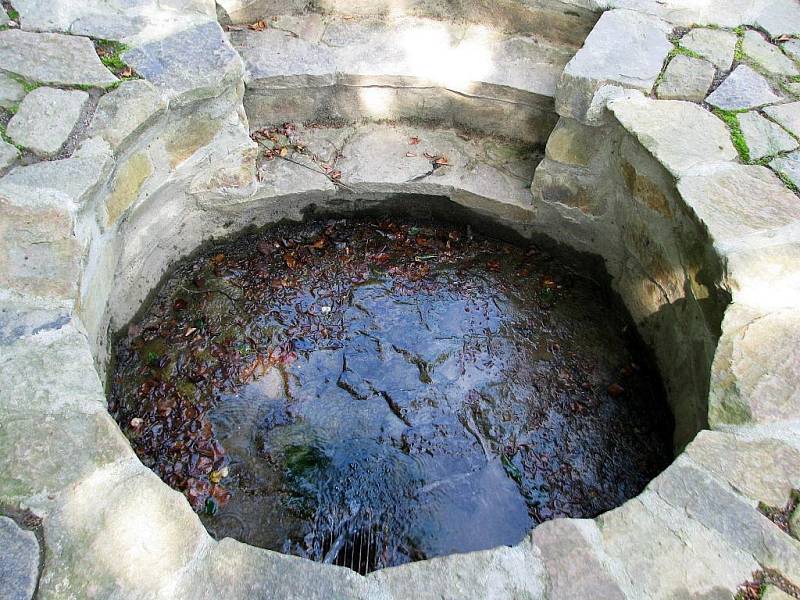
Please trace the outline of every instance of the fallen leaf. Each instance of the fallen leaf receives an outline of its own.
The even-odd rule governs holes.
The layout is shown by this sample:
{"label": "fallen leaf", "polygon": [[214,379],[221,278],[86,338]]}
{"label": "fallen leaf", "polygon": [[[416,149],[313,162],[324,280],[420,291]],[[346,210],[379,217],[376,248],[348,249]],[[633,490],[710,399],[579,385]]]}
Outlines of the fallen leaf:
{"label": "fallen leaf", "polygon": [[267,28],[268,24],[263,20],[259,20],[247,26],[252,30],[255,31],[262,31]]}
{"label": "fallen leaf", "polygon": [[411,145],[418,145],[420,142],[421,141],[419,137],[418,137],[415,136],[410,138],[409,143]]}
{"label": "fallen leaf", "polygon": [[415,157],[419,156],[415,153],[413,152],[407,152],[405,156],[410,158],[411,157]]}
{"label": "fallen leaf", "polygon": [[608,392],[611,397],[615,398],[619,397],[625,393],[625,389],[620,385],[616,383],[612,383],[612,384],[608,386]]}

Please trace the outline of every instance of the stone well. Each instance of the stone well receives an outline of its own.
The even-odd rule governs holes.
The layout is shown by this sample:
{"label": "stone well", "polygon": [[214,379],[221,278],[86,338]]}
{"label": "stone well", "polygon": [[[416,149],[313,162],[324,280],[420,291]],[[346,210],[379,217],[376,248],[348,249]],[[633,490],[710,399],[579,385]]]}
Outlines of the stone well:
{"label": "stone well", "polygon": [[[11,0],[0,13],[0,100],[5,122],[0,148],[0,515],[0,594],[15,598],[629,598],[730,598],[749,580],[796,598],[800,575],[799,514],[776,517],[800,486],[800,82],[800,5],[794,0],[461,0],[321,0],[316,2],[263,0]],[[558,519],[539,526],[519,545],[439,558],[361,576],[350,571],[210,537],[183,496],[171,490],[140,462],[106,409],[105,381],[111,336],[129,322],[174,263],[207,242],[251,227],[324,213],[348,214],[375,207],[401,207],[434,196],[489,232],[551,240],[601,257],[642,336],[654,351],[676,422],[674,463],[635,499],[593,520]],[[295,121],[306,151],[266,160],[251,131]],[[445,154],[447,168],[433,166],[429,156]]]}

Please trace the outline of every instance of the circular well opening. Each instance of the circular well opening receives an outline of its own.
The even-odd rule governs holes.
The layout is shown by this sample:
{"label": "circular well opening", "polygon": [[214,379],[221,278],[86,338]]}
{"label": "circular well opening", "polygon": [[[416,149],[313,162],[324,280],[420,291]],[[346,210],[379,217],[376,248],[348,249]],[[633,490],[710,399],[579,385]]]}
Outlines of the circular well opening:
{"label": "circular well opening", "polygon": [[141,459],[169,485],[184,493],[214,538],[233,537],[245,543],[350,568],[361,573],[437,556],[519,543],[535,524],[558,517],[593,517],[637,495],[672,460],[672,421],[659,376],[598,262],[546,243],[531,244],[494,227],[482,232],[450,213],[451,221],[396,214],[314,219],[306,223],[274,225],[205,247],[173,268],[114,345],[109,407]]}

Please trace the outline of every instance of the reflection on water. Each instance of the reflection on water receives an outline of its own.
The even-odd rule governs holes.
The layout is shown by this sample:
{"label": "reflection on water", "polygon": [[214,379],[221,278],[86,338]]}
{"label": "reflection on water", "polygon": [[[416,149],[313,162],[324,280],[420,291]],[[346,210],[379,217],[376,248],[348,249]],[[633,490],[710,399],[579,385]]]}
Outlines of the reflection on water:
{"label": "reflection on water", "polygon": [[477,238],[458,228],[342,221],[268,232],[221,247],[177,271],[146,316],[120,344],[111,405],[139,453],[167,482],[186,493],[213,535],[365,571],[429,557],[518,543],[534,524],[560,516],[589,517],[615,506],[636,494],[669,460],[670,421],[659,384],[627,330],[627,322],[599,286],[541,252]]}

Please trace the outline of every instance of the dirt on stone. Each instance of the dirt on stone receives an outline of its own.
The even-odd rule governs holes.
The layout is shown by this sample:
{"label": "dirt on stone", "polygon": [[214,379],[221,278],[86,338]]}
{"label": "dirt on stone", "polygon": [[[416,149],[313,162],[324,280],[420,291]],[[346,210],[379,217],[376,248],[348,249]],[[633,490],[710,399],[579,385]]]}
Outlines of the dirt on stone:
{"label": "dirt on stone", "polygon": [[181,264],[162,286],[142,318],[131,324],[116,345],[109,406],[140,458],[168,484],[184,494],[212,534],[365,572],[419,559],[519,542],[535,524],[558,517],[593,517],[633,497],[670,462],[672,422],[659,380],[627,317],[607,289],[586,272],[533,246],[524,248],[474,235],[468,227],[385,219],[338,220],[272,227],[219,245]]}

